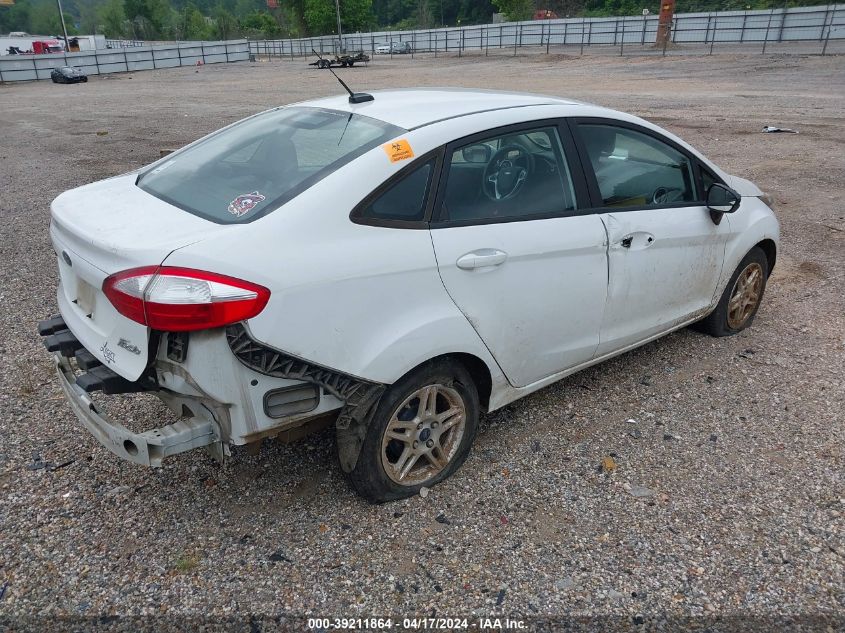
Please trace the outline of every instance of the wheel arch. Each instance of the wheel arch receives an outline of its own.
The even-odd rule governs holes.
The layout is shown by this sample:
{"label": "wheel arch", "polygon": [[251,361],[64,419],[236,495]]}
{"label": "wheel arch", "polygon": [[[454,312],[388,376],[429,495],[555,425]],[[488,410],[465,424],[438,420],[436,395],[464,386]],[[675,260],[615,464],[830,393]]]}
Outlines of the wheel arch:
{"label": "wheel arch", "polygon": [[756,198],[743,198],[743,206],[748,200],[748,209],[742,209],[729,217],[730,224],[733,235],[726,245],[723,268],[712,302],[715,307],[738,265],[753,248],[757,247],[764,251],[769,267],[769,275],[774,267],[780,232],[779,224],[772,211]]}
{"label": "wheel arch", "polygon": [[768,275],[770,276],[775,266],[777,251],[777,247],[774,240],[767,238],[757,243],[755,246],[760,248],[766,255],[768,266]]}
{"label": "wheel arch", "polygon": [[418,364],[412,368],[395,382],[398,382],[425,365],[443,361],[456,362],[463,366],[470,375],[477,390],[482,411],[486,412],[489,406],[493,383],[492,373],[486,362],[472,353],[460,352],[442,354],[430,358]]}

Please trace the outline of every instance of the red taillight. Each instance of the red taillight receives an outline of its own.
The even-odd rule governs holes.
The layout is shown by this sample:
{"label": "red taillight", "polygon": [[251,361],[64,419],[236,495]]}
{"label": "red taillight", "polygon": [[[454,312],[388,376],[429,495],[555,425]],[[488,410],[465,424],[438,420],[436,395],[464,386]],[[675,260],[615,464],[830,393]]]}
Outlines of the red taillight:
{"label": "red taillight", "polygon": [[227,276],[193,269],[163,266],[137,268],[117,273],[107,278],[103,284],[103,292],[118,311],[128,318],[157,330],[170,331],[192,331],[219,327],[254,317],[264,309],[270,297],[270,291],[265,287]]}

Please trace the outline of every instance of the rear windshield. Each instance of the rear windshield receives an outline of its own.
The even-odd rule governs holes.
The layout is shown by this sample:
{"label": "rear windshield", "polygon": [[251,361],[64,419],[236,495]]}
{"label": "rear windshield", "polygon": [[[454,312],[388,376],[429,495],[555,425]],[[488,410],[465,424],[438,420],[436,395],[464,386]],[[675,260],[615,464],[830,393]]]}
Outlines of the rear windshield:
{"label": "rear windshield", "polygon": [[403,132],[401,128],[364,116],[340,111],[301,107],[288,107],[257,115],[224,130],[159,164],[139,177],[137,184],[143,190],[186,211],[217,223],[228,224],[249,222],[269,213],[353,159]]}

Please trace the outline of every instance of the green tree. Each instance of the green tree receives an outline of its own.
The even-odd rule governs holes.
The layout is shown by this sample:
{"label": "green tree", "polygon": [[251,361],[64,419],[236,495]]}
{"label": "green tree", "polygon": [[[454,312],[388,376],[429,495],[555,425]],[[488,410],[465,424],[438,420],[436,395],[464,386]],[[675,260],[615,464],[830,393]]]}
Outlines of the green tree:
{"label": "green tree", "polygon": [[193,3],[189,3],[185,5],[180,14],[180,24],[178,28],[180,35],[180,39],[197,41],[210,39],[211,35],[211,27],[206,19]]}
{"label": "green tree", "polygon": [[246,35],[251,37],[271,39],[279,36],[281,31],[279,26],[271,15],[265,12],[257,11],[253,11],[240,20],[241,31]]}
{"label": "green tree", "polygon": [[508,21],[521,21],[531,19],[534,12],[534,5],[533,0],[491,0],[501,14],[502,12]]}
{"label": "green tree", "polygon": [[239,18],[243,18],[254,13],[266,12],[266,0],[236,0],[234,7],[233,14]]}
{"label": "green tree", "polygon": [[108,0],[106,3],[100,6],[97,12],[98,23],[107,37],[112,38],[119,38],[125,36],[126,22],[126,17],[123,0]]}
{"label": "green tree", "polygon": [[[305,0],[304,13],[304,20],[310,34],[317,35],[336,33],[337,29],[336,8],[333,0]],[[341,25],[344,32],[349,33],[368,29],[374,23],[374,17],[372,11],[372,0],[340,0]]]}
{"label": "green tree", "polygon": [[[0,32],[19,31],[31,32],[31,8],[28,2],[19,2],[11,6],[0,6]],[[4,49],[0,54],[7,54]]]}
{"label": "green tree", "polygon": [[98,5],[101,4],[101,0],[75,0],[75,7],[78,17],[76,23],[81,33],[87,34],[102,33],[101,29],[99,29],[98,10]]}
{"label": "green tree", "polygon": [[124,0],[124,8],[126,15],[133,24],[134,34],[145,39],[156,39],[165,34],[166,28],[169,24],[171,10],[168,0]]}
{"label": "green tree", "polygon": [[222,5],[219,4],[214,14],[214,24],[213,33],[218,39],[225,40],[231,39],[239,35],[238,23],[234,16]]}
{"label": "green tree", "polygon": [[[42,35],[54,35],[62,33],[62,25],[56,5],[47,3],[39,3],[32,7],[30,14],[31,33]],[[72,21],[68,19],[69,15],[65,15],[67,31],[69,35],[77,33]]]}

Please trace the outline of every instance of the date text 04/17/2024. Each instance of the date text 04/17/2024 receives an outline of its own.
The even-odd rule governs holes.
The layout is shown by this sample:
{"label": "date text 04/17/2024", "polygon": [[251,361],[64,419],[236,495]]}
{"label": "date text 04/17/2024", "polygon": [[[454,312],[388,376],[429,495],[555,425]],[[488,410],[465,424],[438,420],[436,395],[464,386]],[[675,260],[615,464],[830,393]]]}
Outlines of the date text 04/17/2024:
{"label": "date text 04/17/2024", "polygon": [[468,618],[430,617],[411,617],[400,620],[391,618],[308,618],[307,625],[309,630],[323,631],[336,630],[390,630],[394,629],[402,631],[440,631],[468,630],[481,631],[520,630],[528,628],[523,620],[507,618],[497,618],[483,617],[472,620]]}

